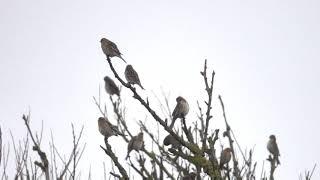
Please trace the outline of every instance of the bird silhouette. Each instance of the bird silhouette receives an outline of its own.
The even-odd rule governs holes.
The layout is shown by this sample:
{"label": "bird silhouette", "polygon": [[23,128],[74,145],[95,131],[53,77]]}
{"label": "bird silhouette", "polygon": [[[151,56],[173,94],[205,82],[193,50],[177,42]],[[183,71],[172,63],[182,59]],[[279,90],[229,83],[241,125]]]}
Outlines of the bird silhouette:
{"label": "bird silhouette", "polygon": [[186,118],[184,117],[188,114],[189,110],[189,106],[188,102],[182,97],[180,96],[176,98],[176,102],[177,102],[176,106],[172,114],[172,116],[173,118],[171,123],[170,128],[173,128],[175,122],[177,118]]}
{"label": "bird silhouette", "polygon": [[134,150],[138,151],[142,149],[144,143],[143,138],[143,132],[141,132],[137,135],[132,137],[133,138],[129,141],[127,151],[128,149],[127,154],[127,155],[125,159],[127,159],[128,158],[131,151]]}
{"label": "bird silhouette", "polygon": [[105,84],[105,88],[106,92],[110,95],[114,95],[114,94],[118,96],[120,96],[120,92],[119,88],[111,78],[107,76],[104,77]]}
{"label": "bird silhouette", "polygon": [[269,142],[268,140],[267,147],[268,151],[272,154],[276,161],[279,166],[280,163],[279,158],[280,154],[279,149],[277,144],[275,135],[270,135],[269,138]]}
{"label": "bird silhouette", "polygon": [[127,65],[125,69],[125,77],[128,83],[132,84],[136,84],[140,86],[143,90],[144,89],[142,85],[141,84],[138,74],[133,68],[132,65]]}
{"label": "bird silhouette", "polygon": [[126,63],[126,61],[122,58],[121,54],[122,55],[119,50],[116,44],[109,40],[105,38],[102,38],[100,41],[102,50],[107,57],[117,57],[121,59]]}

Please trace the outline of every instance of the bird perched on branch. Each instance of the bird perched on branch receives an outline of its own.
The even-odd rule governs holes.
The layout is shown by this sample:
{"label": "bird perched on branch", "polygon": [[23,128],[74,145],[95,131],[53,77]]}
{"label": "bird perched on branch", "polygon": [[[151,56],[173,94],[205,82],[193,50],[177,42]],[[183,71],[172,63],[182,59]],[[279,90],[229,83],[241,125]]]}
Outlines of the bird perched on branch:
{"label": "bird perched on branch", "polygon": [[140,86],[143,90],[144,89],[142,85],[141,84],[138,74],[133,68],[132,65],[127,65],[125,69],[125,77],[128,83],[132,84],[136,84]]}
{"label": "bird perched on branch", "polygon": [[113,125],[109,122],[107,118],[103,117],[99,117],[98,119],[98,123],[99,131],[105,138],[106,139],[107,139],[112,136],[114,135],[116,136],[121,135],[123,134],[119,131],[117,126]]}
{"label": "bird perched on branch", "polygon": [[172,114],[172,116],[173,118],[171,123],[170,128],[173,128],[175,122],[177,118],[186,118],[184,117],[188,114],[189,110],[189,106],[188,102],[182,97],[180,96],[176,98],[176,102],[177,102],[176,106]]}
{"label": "bird perched on branch", "polygon": [[163,141],[163,143],[166,147],[167,146],[171,145],[172,148],[177,149],[181,147],[181,146],[180,142],[175,139],[170,133],[169,135],[167,135]]}
{"label": "bird perched on branch", "polygon": [[195,179],[197,175],[195,172],[193,172],[191,173],[186,175],[182,177],[182,180],[195,180]]}
{"label": "bird perched on branch", "polygon": [[110,95],[114,95],[114,94],[118,96],[120,96],[120,92],[119,88],[111,78],[107,76],[104,77],[105,84],[105,88],[106,92]]}
{"label": "bird perched on branch", "polygon": [[276,140],[276,139],[275,135],[270,135],[269,138],[269,142],[268,140],[267,147],[268,151],[272,154],[275,159],[277,163],[278,166],[280,164],[279,157],[280,155],[278,147]]}
{"label": "bird perched on branch", "polygon": [[225,164],[228,164],[231,159],[231,155],[232,151],[231,148],[226,148],[221,152],[220,161],[220,169],[222,169]]}
{"label": "bird perched on branch", "polygon": [[100,41],[102,50],[107,57],[115,57],[115,56],[120,58],[121,59],[126,63],[126,61],[122,58],[121,54],[122,55],[119,50],[116,44],[109,40],[105,38],[102,38]]}
{"label": "bird perched on branch", "polygon": [[126,159],[128,158],[131,151],[134,150],[138,151],[141,150],[144,144],[143,137],[143,132],[141,132],[137,135],[132,137],[133,138],[129,141],[128,145],[128,149]]}

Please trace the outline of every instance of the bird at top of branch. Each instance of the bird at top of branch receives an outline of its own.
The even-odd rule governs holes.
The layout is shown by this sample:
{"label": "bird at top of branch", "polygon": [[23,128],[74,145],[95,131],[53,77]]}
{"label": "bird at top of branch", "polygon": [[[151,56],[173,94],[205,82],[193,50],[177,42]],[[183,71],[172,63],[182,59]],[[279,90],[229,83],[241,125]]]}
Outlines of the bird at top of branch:
{"label": "bird at top of branch", "polygon": [[121,54],[122,55],[118,48],[116,44],[109,40],[105,38],[102,38],[100,41],[102,50],[106,56],[111,58],[113,57],[117,57],[121,59],[126,63],[126,61],[122,58]]}
{"label": "bird at top of branch", "polygon": [[224,165],[229,163],[231,159],[231,155],[232,151],[231,148],[226,148],[222,150],[220,158],[220,169],[222,169]]}
{"label": "bird at top of branch", "polygon": [[269,142],[268,140],[267,147],[268,151],[272,154],[276,161],[277,165],[281,164],[280,163],[279,158],[280,154],[279,149],[277,144],[275,135],[270,135],[269,138]]}
{"label": "bird at top of branch", "polygon": [[188,102],[182,97],[180,96],[176,98],[176,102],[177,102],[176,106],[172,114],[172,116],[173,118],[171,123],[170,128],[173,128],[175,122],[177,118],[186,118],[184,117],[188,114],[189,110],[189,106]]}

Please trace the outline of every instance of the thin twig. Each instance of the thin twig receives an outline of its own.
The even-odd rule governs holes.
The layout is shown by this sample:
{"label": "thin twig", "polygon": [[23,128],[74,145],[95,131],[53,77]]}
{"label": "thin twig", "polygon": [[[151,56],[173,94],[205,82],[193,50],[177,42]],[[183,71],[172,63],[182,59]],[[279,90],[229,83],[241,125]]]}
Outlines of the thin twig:
{"label": "thin twig", "polygon": [[229,145],[232,151],[233,167],[234,171],[234,175],[237,180],[241,180],[242,179],[238,165],[238,163],[237,159],[235,155],[235,151],[233,145],[233,140],[230,134],[230,130],[231,130],[230,126],[227,121],[225,110],[224,104],[221,96],[219,94],[219,98],[221,106],[223,111],[223,115],[226,127],[226,132],[225,130],[224,136],[228,136],[227,137],[229,141]]}
{"label": "thin twig", "polygon": [[125,87],[129,89],[134,93],[133,97],[139,101],[147,110],[152,116],[155,120],[161,124],[167,132],[168,132],[178,141],[184,146],[194,153],[200,152],[198,151],[200,150],[193,148],[195,147],[186,142],[181,138],[174,133],[172,129],[168,126],[167,125],[164,120],[161,119],[156,113],[149,105],[146,101],[142,99],[140,95],[137,93],[135,88],[128,83],[128,84],[123,81],[118,74],[114,68],[109,57],[107,55],[107,61],[113,73],[120,83]]}
{"label": "thin twig", "polygon": [[34,137],[30,127],[29,124],[30,118],[29,120],[30,115],[30,113],[28,116],[25,115],[24,114],[22,118],[24,121],[30,136],[34,144],[33,149],[33,150],[37,152],[40,157],[40,158],[42,162],[35,161],[34,163],[41,168],[41,169],[45,174],[45,179],[48,180],[49,180],[50,176],[49,175],[49,165],[47,157],[45,152],[40,149],[40,146],[36,141]]}
{"label": "thin twig", "polygon": [[119,164],[118,158],[113,152],[111,147],[106,138],[105,141],[106,148],[104,148],[104,147],[100,145],[101,149],[103,149],[106,154],[112,159],[122,176],[125,180],[129,180],[129,178],[126,171],[120,163]]}

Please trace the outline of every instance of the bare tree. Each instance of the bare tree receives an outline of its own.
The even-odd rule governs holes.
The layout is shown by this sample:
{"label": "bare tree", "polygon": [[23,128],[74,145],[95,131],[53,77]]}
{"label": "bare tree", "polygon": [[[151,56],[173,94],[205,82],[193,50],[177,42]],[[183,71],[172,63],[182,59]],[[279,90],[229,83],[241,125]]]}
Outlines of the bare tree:
{"label": "bare tree", "polygon": [[[105,164],[103,164],[104,179],[111,178],[124,180],[139,178],[148,180],[155,179],[161,180],[166,179],[182,179],[186,180],[190,179],[237,180],[275,180],[275,173],[278,166],[277,160],[278,156],[267,155],[267,160],[270,164],[270,169],[265,169],[264,165],[265,161],[262,162],[262,168],[260,176],[257,175],[257,163],[254,159],[254,148],[247,150],[242,149],[228,120],[226,108],[221,95],[214,96],[214,87],[215,71],[209,72],[206,59],[200,76],[204,83],[204,91],[207,99],[197,101],[197,119],[193,120],[188,118],[189,106],[187,102],[188,97],[176,97],[177,106],[172,112],[169,96],[163,92],[163,98],[159,98],[155,95],[156,104],[154,100],[150,101],[151,97],[139,94],[134,85],[138,84],[142,88],[138,74],[135,70],[126,75],[127,82],[120,77],[118,72],[114,67],[110,58],[110,54],[114,57],[122,57],[115,44],[110,41],[111,47],[107,47],[108,43],[104,47],[108,65],[114,76],[117,83],[121,84],[120,89],[110,77],[105,77],[106,89],[110,99],[102,103],[99,88],[99,98],[92,97],[100,113],[99,118],[106,128],[100,131],[105,136],[103,144],[98,150],[102,150],[111,161],[111,169],[107,170]],[[26,128],[26,136],[16,142],[15,135],[11,133],[15,171],[13,178],[22,180],[53,179],[61,180],[66,179],[81,179],[83,173],[79,168],[79,164],[86,147],[86,143],[81,143],[84,127],[77,133],[73,124],[71,126],[72,148],[65,159],[65,152],[61,152],[55,143],[52,131],[49,146],[49,152],[44,151],[46,144],[42,144],[43,124],[39,134],[31,128],[31,119],[30,114],[21,116]],[[140,134],[134,134],[133,129],[127,124],[126,117],[127,104],[121,99],[120,90],[131,92],[135,100],[146,110],[146,120],[152,121],[153,127],[149,126],[145,121],[140,120],[136,123],[140,128]],[[128,149],[137,151],[136,156],[129,157],[125,163],[129,166],[124,166],[122,159],[113,148],[107,139],[112,136],[120,136],[122,140],[128,144]],[[2,137],[2,132],[0,127],[0,173],[1,180],[10,179],[7,172],[8,160],[10,156],[10,144],[4,145]],[[222,119],[225,128],[217,128],[216,123],[219,119],[216,112],[218,107],[212,107],[215,101],[219,102],[222,112]],[[303,177],[300,173],[300,179],[310,180],[315,170],[315,165],[311,172],[307,171]],[[117,125],[111,124],[106,118],[114,113]],[[113,111],[107,114],[107,105],[111,107]],[[92,179],[91,168],[90,168],[87,179]],[[226,140],[227,144],[221,144],[222,140]],[[131,76],[136,77],[133,82]],[[145,144],[146,140],[152,143]],[[177,123],[172,123],[177,119]],[[223,160],[219,157],[223,156]]]}
{"label": "bare tree", "polygon": [[[205,61],[203,71],[201,71],[205,87],[207,98],[202,106],[198,101],[198,120],[194,122],[192,126],[187,126],[186,121],[186,117],[181,117],[181,125],[177,130],[168,126],[168,121],[172,121],[171,110],[168,103],[168,99],[165,97],[165,105],[161,104],[162,113],[167,107],[167,116],[163,118],[155,111],[155,107],[149,103],[149,98],[143,98],[130,83],[123,80],[115,69],[109,56],[107,56],[107,61],[114,76],[123,87],[133,93],[133,98],[139,101],[156,123],[167,133],[173,138],[175,142],[180,144],[180,148],[165,148],[158,134],[154,134],[154,132],[148,129],[148,126],[140,120],[139,125],[148,137],[157,148],[143,147],[140,151],[139,157],[134,161],[130,159],[128,163],[134,171],[144,179],[162,179],[164,178],[175,179],[187,177],[192,173],[196,174],[195,178],[199,180],[207,178],[219,180],[221,179],[254,180],[258,178],[255,173],[257,164],[253,159],[253,149],[249,150],[249,153],[244,153],[239,144],[226,117],[225,105],[220,94],[218,97],[222,110],[225,124],[225,129],[222,133],[223,137],[219,136],[222,129],[210,129],[210,123],[214,123],[212,113],[213,108],[212,103],[215,99],[213,95],[213,89],[215,72],[207,73],[207,61]],[[115,101],[110,95],[110,100],[117,118],[118,127],[121,131],[122,137],[127,143],[133,137],[132,133],[126,124],[124,109],[126,105],[122,104],[121,97]],[[219,154],[216,141],[226,137],[229,143],[222,146],[228,146],[231,150],[232,160],[232,164],[227,164],[226,167],[220,168],[219,163]],[[113,161],[119,169],[120,174],[110,173],[115,177],[124,179],[128,179],[127,173],[128,169],[124,170],[123,166],[118,166],[117,157],[112,151],[109,144],[106,144],[107,149],[103,148],[106,153]],[[274,158],[269,155],[269,159],[271,166],[269,179],[273,180],[276,167]],[[96,104],[103,116],[106,116],[102,106],[95,100]],[[259,179],[268,179],[264,176]],[[170,168],[175,170],[170,172]]]}
{"label": "bare tree", "polygon": [[[25,180],[23,179],[31,180],[44,179],[48,180],[53,179],[61,180],[66,179],[78,179],[76,172],[79,162],[85,150],[86,144],[80,146],[80,141],[82,137],[83,131],[83,126],[81,130],[78,135],[76,135],[74,126],[72,125],[73,149],[70,153],[68,161],[65,161],[62,157],[54,143],[53,136],[51,136],[50,149],[50,159],[46,152],[41,148],[43,130],[41,129],[40,135],[32,130],[30,123],[30,113],[27,115],[23,115],[22,118],[26,127],[27,131],[26,135],[23,139],[16,142],[13,134],[10,132],[12,144],[14,155],[15,168],[16,172],[12,177],[17,180]],[[2,170],[1,177],[0,175],[1,180],[5,180],[11,177],[7,172],[8,161],[10,157],[9,155],[10,149],[8,145],[6,149],[2,144],[2,132],[0,127],[0,166]],[[32,151],[36,152],[40,160],[33,160],[34,156],[31,156],[29,151],[30,149],[30,145],[32,145]],[[57,157],[61,158],[60,159],[60,163],[58,163]]]}

